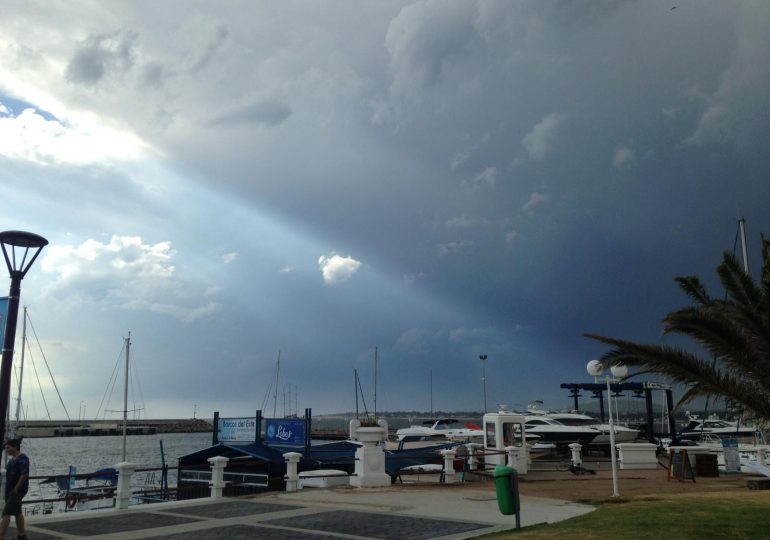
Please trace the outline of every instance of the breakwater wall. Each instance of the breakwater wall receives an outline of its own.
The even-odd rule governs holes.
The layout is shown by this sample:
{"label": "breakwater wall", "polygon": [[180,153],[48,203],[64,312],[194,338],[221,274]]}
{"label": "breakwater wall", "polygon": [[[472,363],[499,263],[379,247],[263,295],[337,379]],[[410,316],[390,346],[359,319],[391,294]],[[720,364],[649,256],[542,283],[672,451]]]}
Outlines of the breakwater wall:
{"label": "breakwater wall", "polygon": [[[47,420],[25,422],[15,428],[17,435],[27,438],[44,437],[62,437],[122,435],[123,431],[122,421],[64,421]],[[127,435],[149,435],[159,433],[183,433],[212,432],[212,427],[209,421],[198,419],[172,419],[152,420],[128,420],[126,428]]]}

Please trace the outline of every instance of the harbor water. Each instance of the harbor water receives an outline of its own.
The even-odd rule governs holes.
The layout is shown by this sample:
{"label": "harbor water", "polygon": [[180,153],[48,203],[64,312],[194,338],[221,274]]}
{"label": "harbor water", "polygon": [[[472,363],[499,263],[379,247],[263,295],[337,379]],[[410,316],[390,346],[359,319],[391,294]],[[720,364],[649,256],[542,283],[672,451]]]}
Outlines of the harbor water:
{"label": "harbor water", "polygon": [[[30,473],[31,479],[26,501],[60,497],[55,483],[41,483],[38,477],[68,474],[70,466],[75,467],[77,474],[91,473],[101,468],[113,467],[122,461],[122,452],[123,440],[122,436],[85,436],[74,437],[25,438],[22,443],[22,450],[30,459]],[[166,464],[169,466],[169,485],[176,485],[176,468],[179,457],[210,446],[212,438],[211,433],[168,433],[149,435],[133,435],[126,438],[126,461],[134,463],[140,468],[160,468],[162,464],[160,444],[162,440]],[[131,483],[137,487],[160,482],[160,471],[135,474]]]}

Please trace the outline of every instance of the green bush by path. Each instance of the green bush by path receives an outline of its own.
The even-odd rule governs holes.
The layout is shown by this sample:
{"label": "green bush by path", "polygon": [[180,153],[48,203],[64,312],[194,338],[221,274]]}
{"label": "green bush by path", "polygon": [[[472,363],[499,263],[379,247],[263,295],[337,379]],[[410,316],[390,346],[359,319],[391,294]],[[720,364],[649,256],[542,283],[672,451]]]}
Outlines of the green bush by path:
{"label": "green bush by path", "polygon": [[743,492],[692,494],[669,496],[603,504],[594,512],[565,521],[549,525],[539,525],[497,534],[480,537],[489,540],[501,540],[564,539],[575,540],[602,539],[646,539],[663,540],[667,538],[702,540],[717,539],[765,540],[770,539],[770,492]]}

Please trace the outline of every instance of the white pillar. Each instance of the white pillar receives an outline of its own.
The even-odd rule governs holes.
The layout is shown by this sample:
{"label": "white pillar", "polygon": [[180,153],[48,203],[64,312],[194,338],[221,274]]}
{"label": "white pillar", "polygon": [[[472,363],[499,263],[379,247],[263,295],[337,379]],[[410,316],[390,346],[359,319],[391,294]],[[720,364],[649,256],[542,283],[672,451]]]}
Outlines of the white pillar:
{"label": "white pillar", "polygon": [[582,445],[578,443],[572,443],[568,445],[571,450],[572,454],[571,460],[573,465],[576,467],[580,467],[582,463],[582,459],[581,455]]}
{"label": "white pillar", "polygon": [[766,465],[766,458],[767,450],[764,448],[759,448],[757,451],[757,461],[759,465]]}
{"label": "white pillar", "polygon": [[519,468],[518,460],[519,462],[519,448],[515,446],[509,446],[504,448],[507,455],[507,465],[515,469]]}
{"label": "white pillar", "polygon": [[292,492],[299,490],[299,486],[298,464],[302,456],[302,453],[292,452],[282,454],[286,461],[286,467],[287,473],[285,477],[286,483],[286,492]]}
{"label": "white pillar", "polygon": [[468,462],[468,466],[470,471],[477,470],[478,466],[477,450],[484,445],[477,443],[468,443],[464,445],[467,448],[469,457]]}
{"label": "white pillar", "polygon": [[350,484],[355,487],[382,487],[391,485],[391,478],[385,472],[385,456],[383,450],[379,445],[386,435],[385,430],[378,426],[376,427],[359,427],[356,431],[356,438],[362,445],[355,453],[356,459],[354,469],[355,475],[350,477]]}
{"label": "white pillar", "polygon": [[359,427],[361,427],[361,423],[360,420],[356,419],[351,419],[349,423],[349,439],[352,440],[357,440],[356,435],[356,433]]}
{"label": "white pillar", "polygon": [[229,459],[222,456],[215,456],[207,460],[211,465],[212,472],[211,481],[211,498],[223,498],[223,490],[225,486],[224,475],[224,471]]}
{"label": "white pillar", "polygon": [[128,508],[132,493],[131,490],[131,478],[137,467],[137,465],[129,462],[122,462],[114,465],[118,472],[118,481],[116,493],[116,499],[115,510],[123,510]]}
{"label": "white pillar", "polygon": [[446,449],[441,451],[442,456],[443,454],[444,460],[444,478],[445,483],[453,483],[457,482],[456,474],[454,468],[454,460],[457,452],[453,449]]}

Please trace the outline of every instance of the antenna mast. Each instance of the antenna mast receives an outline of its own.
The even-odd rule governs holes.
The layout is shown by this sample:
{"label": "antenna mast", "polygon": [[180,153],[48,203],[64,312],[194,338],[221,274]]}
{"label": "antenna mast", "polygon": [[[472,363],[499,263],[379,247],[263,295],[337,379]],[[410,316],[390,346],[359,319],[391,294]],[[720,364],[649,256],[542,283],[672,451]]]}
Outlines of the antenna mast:
{"label": "antenna mast", "polygon": [[744,269],[747,275],[750,275],[749,268],[745,229],[745,218],[740,218],[738,224],[739,222],[739,226],[741,241],[742,253],[742,257]]}

